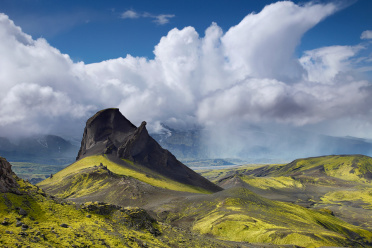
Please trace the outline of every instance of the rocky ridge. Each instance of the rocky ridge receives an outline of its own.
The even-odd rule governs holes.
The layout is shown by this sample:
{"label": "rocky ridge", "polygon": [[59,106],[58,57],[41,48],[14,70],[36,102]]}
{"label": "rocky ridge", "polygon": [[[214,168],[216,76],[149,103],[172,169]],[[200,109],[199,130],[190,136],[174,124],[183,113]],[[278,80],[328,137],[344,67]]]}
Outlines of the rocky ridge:
{"label": "rocky ridge", "polygon": [[138,128],[134,125],[120,113],[119,109],[109,108],[98,112],[87,121],[77,159],[78,160],[88,156],[97,155],[105,155],[113,161],[117,163],[121,163],[126,160],[145,167],[155,172],[178,182],[206,189],[210,191],[215,192],[222,190],[222,189],[193,171],[176,159],[174,155],[167,150],[163,149],[149,134],[146,128],[146,122],[143,122]]}

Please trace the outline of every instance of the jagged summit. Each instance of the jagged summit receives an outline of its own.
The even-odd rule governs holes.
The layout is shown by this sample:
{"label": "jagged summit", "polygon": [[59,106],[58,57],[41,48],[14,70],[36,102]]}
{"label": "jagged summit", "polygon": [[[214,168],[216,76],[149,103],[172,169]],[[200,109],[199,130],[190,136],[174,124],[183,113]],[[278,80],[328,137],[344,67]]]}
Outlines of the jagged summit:
{"label": "jagged summit", "polygon": [[203,188],[215,192],[222,189],[190,169],[175,158],[169,151],[162,148],[148,133],[145,121],[138,128],[134,125],[120,113],[119,109],[113,108],[109,108],[98,112],[88,120],[85,128],[83,137],[77,159],[78,160],[88,156],[97,155],[106,155],[115,162],[120,163],[123,159],[131,161],[178,182]]}
{"label": "jagged summit", "polygon": [[102,153],[104,151],[108,152],[107,148],[113,149],[109,151],[112,152],[118,148],[126,139],[128,135],[135,131],[137,128],[128,120],[120,113],[119,109],[114,108],[110,108],[98,112],[87,121],[82,140],[80,149],[78,154],[77,159],[78,160],[86,156]]}

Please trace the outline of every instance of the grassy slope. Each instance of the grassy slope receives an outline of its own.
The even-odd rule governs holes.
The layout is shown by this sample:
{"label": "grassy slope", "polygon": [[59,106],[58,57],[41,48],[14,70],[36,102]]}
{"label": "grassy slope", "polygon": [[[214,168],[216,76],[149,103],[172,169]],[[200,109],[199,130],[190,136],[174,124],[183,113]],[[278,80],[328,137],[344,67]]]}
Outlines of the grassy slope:
{"label": "grassy slope", "polygon": [[318,157],[303,159],[299,159],[277,169],[277,171],[271,174],[276,176],[283,175],[289,175],[295,173],[302,173],[308,170],[312,169],[316,167],[323,166],[326,175],[347,181],[351,181],[364,183],[368,183],[372,182],[365,177],[367,174],[372,173],[372,158],[366,156],[360,155],[350,155],[346,156],[328,156]]}
{"label": "grassy slope", "polygon": [[251,174],[256,175],[263,172],[267,176],[273,177],[282,176],[289,176],[295,174],[304,173],[318,167],[323,167],[325,175],[348,181],[367,183],[372,182],[365,176],[369,174],[372,179],[372,158],[367,156],[359,155],[337,155],[333,156],[326,156],[302,159],[298,159],[288,164],[270,165],[247,165],[234,168],[218,170],[211,170],[197,171],[207,178],[213,181],[216,181],[224,177],[235,174],[245,174],[249,175]]}
{"label": "grassy slope", "polygon": [[370,211],[372,210],[372,184],[368,177],[369,174],[372,170],[372,158],[365,156],[355,155],[353,156],[328,156],[296,160],[286,165],[267,165],[257,168],[241,167],[234,171],[226,170],[203,172],[202,175],[209,179],[214,179],[216,183],[224,177],[226,182],[226,175],[234,175],[245,183],[246,187],[272,199],[281,200],[288,202],[299,203],[317,209],[329,209],[333,211],[335,215],[348,222],[354,223],[362,227],[372,231],[372,215]]}
{"label": "grassy slope", "polygon": [[[279,167],[274,173],[271,173],[277,177],[271,177],[268,179],[292,180],[288,175],[299,174],[301,173],[306,175],[306,171],[324,166],[324,172],[327,176],[339,179],[345,181],[344,186],[340,185],[340,190],[333,190],[325,194],[321,199],[321,204],[331,203],[340,204],[344,201],[360,201],[364,203],[362,207],[366,209],[372,209],[372,183],[369,175],[372,171],[372,158],[360,155],[356,155],[352,156],[329,156],[295,160],[295,161],[287,165]],[[314,177],[311,183],[317,185],[332,186],[333,181],[320,180],[320,178]],[[308,177],[307,180],[311,180]]]}
{"label": "grassy slope", "polygon": [[[217,182],[221,179],[237,174],[244,174],[248,171],[252,171],[253,170],[261,167],[264,166],[264,165],[254,164],[250,164],[246,165],[243,165],[235,167],[231,167],[226,169],[217,169],[199,170],[195,170],[204,177],[211,181],[216,183]],[[281,165],[265,165],[265,166],[275,167]]]}
{"label": "grassy slope", "polygon": [[300,189],[304,187],[304,185],[300,182],[290,177],[281,176],[279,177],[260,177],[262,178],[250,176],[240,175],[240,179],[249,185],[253,186],[254,187],[266,190],[269,189],[275,189],[292,188],[296,188]]}
{"label": "grassy slope", "polygon": [[[168,215],[168,220],[172,223],[191,223],[192,229],[202,234],[210,234],[225,240],[241,241],[259,243],[292,244],[303,246],[357,246],[362,247],[372,240],[372,233],[347,223],[327,213],[311,210],[292,204],[269,200],[259,196],[245,189],[233,188],[227,191],[205,196],[198,201],[182,202],[177,206],[172,205],[164,206],[163,209],[175,207],[174,211]],[[273,176],[259,177],[250,176],[250,172],[258,168],[241,167],[236,171],[220,170],[216,171],[209,175],[202,174],[211,180],[211,174],[216,181],[224,177],[238,174],[240,179],[249,185],[264,190],[298,189],[305,190],[309,183],[320,186],[328,186],[328,182],[311,178],[305,178],[309,181],[297,180],[289,175],[300,174],[323,165],[325,173],[339,178],[344,177],[360,185],[355,191],[363,191],[363,197],[358,194],[348,195],[350,200],[361,199],[365,201],[370,201],[368,180],[363,177],[363,171],[369,171],[369,163],[368,158],[333,156],[330,157],[316,158],[295,161],[289,165],[271,165],[265,167],[265,173]],[[76,162],[50,179],[45,180],[41,185],[63,184],[63,180],[75,173],[102,163],[111,171],[118,175],[124,175],[132,177],[147,183],[169,189],[185,191],[185,185],[176,183],[160,176],[127,168],[116,164],[101,156],[92,156]],[[87,192],[81,191],[82,195],[90,193],[100,187],[106,187],[103,180],[101,185],[100,183],[88,177],[78,179],[73,190],[84,188]],[[342,194],[326,194],[322,199],[324,204],[333,201],[342,200]],[[194,192],[195,188],[191,188],[189,192]]]}
{"label": "grassy slope", "polygon": [[[180,183],[167,178],[154,172],[150,170],[146,171],[145,168],[141,168],[142,171],[131,169],[115,163],[106,158],[105,156],[98,155],[84,158],[72,164],[61,171],[57,173],[51,178],[49,178],[37,184],[42,187],[64,184],[64,179],[68,176],[75,174],[79,174],[79,172],[85,169],[94,167],[101,163],[109,169],[109,170],[117,175],[128,176],[157,187],[163,188],[176,191],[181,191],[195,193],[210,193],[203,189],[196,187]],[[79,188],[84,190],[88,190],[90,192],[95,191],[99,188],[91,188],[89,189]],[[131,163],[131,166],[137,166],[129,161],[126,161],[127,163]],[[87,182],[87,185],[93,185],[93,182]],[[101,187],[105,187],[103,184]]]}
{"label": "grassy slope", "polygon": [[[110,216],[104,216],[93,214],[91,218],[85,216],[89,213],[83,210],[79,210],[73,205],[63,204],[59,204],[52,199],[43,196],[38,188],[25,183],[21,180],[19,180],[20,185],[27,194],[21,195],[17,195],[9,193],[3,194],[0,200],[0,219],[9,218],[10,225],[0,225],[0,229],[2,234],[0,241],[1,247],[16,247],[16,242],[20,245],[32,245],[32,247],[48,247],[51,245],[55,247],[72,247],[72,245],[79,247],[90,247],[88,246],[104,247],[103,242],[111,246],[117,246],[121,244],[127,244],[134,247],[139,247],[142,241],[147,242],[156,246],[161,246],[159,240],[154,239],[153,235],[143,232],[132,230],[125,226],[118,223]],[[16,219],[21,217],[16,209],[20,207],[27,211],[28,215],[20,220],[30,227],[26,230],[22,231],[22,227],[16,227]],[[69,228],[64,228],[59,225],[63,223],[68,224]],[[141,237],[141,241],[133,239],[133,237]],[[26,235],[19,235],[22,233]]]}
{"label": "grassy slope", "polygon": [[340,202],[345,201],[361,201],[365,203],[362,207],[362,208],[370,210],[372,210],[372,187],[368,187],[363,188],[346,190],[343,190],[330,192],[324,195],[324,196],[321,203],[325,204],[329,203],[334,204],[343,204]]}
{"label": "grassy slope", "polygon": [[[367,205],[372,205],[371,190],[372,182],[366,175],[372,172],[372,158],[360,155],[352,156],[329,156],[301,159],[296,160],[286,165],[269,165],[261,166],[264,170],[266,176],[254,176],[262,172],[259,167],[248,167],[250,166],[239,167],[235,170],[229,169],[221,170],[199,171],[206,178],[216,183],[222,179],[232,175],[236,175],[250,186],[262,189],[272,189],[295,188],[306,190],[306,185],[312,185],[324,187],[336,187],[340,182],[345,186],[351,188],[347,191],[341,189],[339,193],[333,192],[325,195],[325,199],[337,201],[342,199],[357,200],[364,201]],[[314,171],[323,169],[321,167],[325,168],[323,174],[310,174]],[[342,179],[342,181],[335,181],[330,178]]]}
{"label": "grassy slope", "polygon": [[241,241],[255,243],[291,244],[308,247],[331,246],[344,246],[365,247],[367,242],[372,242],[372,233],[345,222],[327,213],[311,210],[292,204],[269,200],[259,196],[248,190],[243,188],[231,188],[231,189],[209,196],[198,202],[194,201],[184,205],[172,214],[168,216],[168,221],[178,223],[184,222],[188,223],[192,220],[192,229],[202,234],[210,234],[225,240]]}
{"label": "grassy slope", "polygon": [[[145,228],[134,225],[130,222],[134,218],[142,222],[141,215],[136,214],[142,212],[135,209],[129,209],[124,211],[114,210],[103,215],[79,207],[73,204],[60,203],[54,199],[44,194],[39,188],[19,179],[20,189],[22,194],[2,193],[0,196],[0,221],[6,220],[8,224],[0,224],[0,246],[12,248],[15,247],[211,247],[236,247],[235,245],[204,237],[197,236],[162,223],[152,223],[153,227],[158,229],[161,233],[160,236],[155,236]],[[23,231],[21,226],[16,226],[17,219],[29,226]],[[19,213],[19,208],[23,209],[27,212],[27,216],[21,216]],[[61,227],[61,223],[68,224],[67,228]],[[128,216],[127,212],[134,213]]]}

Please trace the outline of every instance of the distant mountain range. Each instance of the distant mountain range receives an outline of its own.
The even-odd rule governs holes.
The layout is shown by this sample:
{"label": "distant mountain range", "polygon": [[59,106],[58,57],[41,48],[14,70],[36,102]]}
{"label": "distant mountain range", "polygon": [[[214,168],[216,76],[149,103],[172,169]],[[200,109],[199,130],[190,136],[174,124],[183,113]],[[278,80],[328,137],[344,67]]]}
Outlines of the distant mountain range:
{"label": "distant mountain range", "polygon": [[0,156],[6,157],[9,161],[24,162],[28,162],[44,164],[61,165],[72,163],[75,159],[79,147],[75,146],[68,141],[58,136],[52,135],[41,135],[39,136],[29,137],[18,140],[17,143],[13,143],[8,139],[4,137],[0,137]]}

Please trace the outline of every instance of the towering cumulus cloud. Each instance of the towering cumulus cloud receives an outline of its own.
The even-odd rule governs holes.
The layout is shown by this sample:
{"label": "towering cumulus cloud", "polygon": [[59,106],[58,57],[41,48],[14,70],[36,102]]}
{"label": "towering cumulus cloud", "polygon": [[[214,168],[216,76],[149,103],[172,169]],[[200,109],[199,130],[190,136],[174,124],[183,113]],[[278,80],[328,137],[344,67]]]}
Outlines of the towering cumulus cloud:
{"label": "towering cumulus cloud", "polygon": [[253,124],[276,123],[292,126],[327,123],[353,118],[369,127],[371,123],[370,103],[371,95],[370,82],[361,79],[358,73],[358,65],[355,58],[367,45],[325,47],[305,52],[301,58],[295,57],[295,50],[304,34],[322,20],[339,9],[335,3],[322,4],[310,3],[299,6],[287,0],[266,6],[261,12],[249,14],[241,22],[224,33],[216,23],[212,23],[202,38],[193,27],[173,29],[155,46],[153,60],[131,55],[94,64],[74,63],[68,55],[62,54],[43,39],[34,40],[17,26],[4,14],[0,14],[0,137],[17,129],[17,134],[43,132],[67,134],[74,128],[80,133],[84,122],[91,113],[104,107],[119,107],[122,113],[136,124],[145,119],[154,129],[160,121],[175,126],[203,125],[219,131],[211,135],[218,138],[226,128],[241,128]]}

